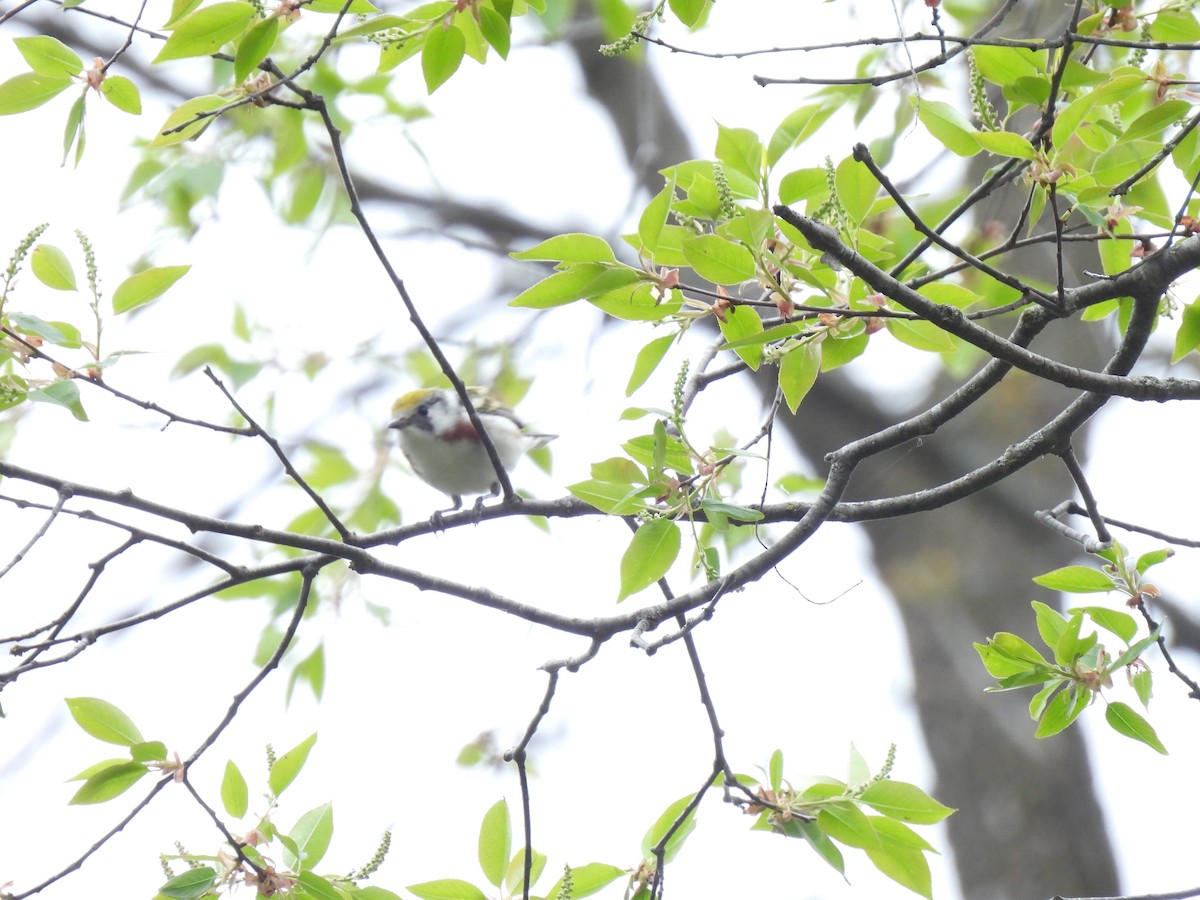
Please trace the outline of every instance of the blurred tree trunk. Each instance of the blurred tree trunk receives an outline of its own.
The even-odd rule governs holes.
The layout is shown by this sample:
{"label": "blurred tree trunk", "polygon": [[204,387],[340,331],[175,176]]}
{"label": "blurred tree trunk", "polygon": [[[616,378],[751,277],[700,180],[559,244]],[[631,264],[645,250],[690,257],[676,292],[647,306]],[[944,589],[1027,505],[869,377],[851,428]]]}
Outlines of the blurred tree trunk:
{"label": "blurred tree trunk", "polygon": [[[1116,893],[1117,878],[1081,732],[1075,728],[1046,741],[1034,740],[1026,692],[985,696],[988,678],[971,644],[997,631],[1032,631],[1030,600],[1039,597],[1029,578],[1063,564],[1072,548],[1036,526],[1031,513],[1072,495],[1072,484],[1057,460],[1046,460],[983,495],[918,518],[867,526],[877,568],[900,606],[915,674],[915,704],[937,773],[934,796],[959,810],[948,823],[963,895],[970,900],[1033,900],[1058,893],[1073,896]],[[971,416],[895,457],[860,472],[871,496],[886,496],[946,480],[995,455],[1045,422],[1073,396],[1016,373],[992,393],[981,415]],[[652,72],[635,60],[602,58],[595,52],[601,36],[581,34],[573,41],[589,94],[609,111],[633,169],[650,195],[662,189],[658,169],[695,156]],[[871,396],[840,377],[822,377],[795,417],[779,419],[809,459],[819,462],[828,451],[896,421],[898,414],[874,407]],[[940,378],[913,410],[953,388]],[[1053,333],[1037,344],[1040,351],[1054,353]],[[1012,222],[1011,210],[992,209],[995,218]],[[1051,282],[1044,258],[1037,263]]]}

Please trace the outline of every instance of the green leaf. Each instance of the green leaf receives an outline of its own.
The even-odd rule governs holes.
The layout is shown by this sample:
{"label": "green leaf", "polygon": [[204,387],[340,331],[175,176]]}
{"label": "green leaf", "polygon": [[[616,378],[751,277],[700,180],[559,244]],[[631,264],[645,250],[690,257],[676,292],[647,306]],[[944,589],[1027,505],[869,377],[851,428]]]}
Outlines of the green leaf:
{"label": "green leaf", "polygon": [[1177,363],[1200,345],[1200,299],[1184,306],[1179,327],[1176,336],[1171,359],[1172,364]]}
{"label": "green leaf", "polygon": [[1191,107],[1189,103],[1179,99],[1168,99],[1139,116],[1132,122],[1118,140],[1123,141],[1131,141],[1145,138],[1160,139],[1164,130],[1173,123],[1187,114]]}
{"label": "green leaf", "polygon": [[689,28],[694,28],[700,21],[709,0],[668,0],[670,9],[681,22]]}
{"label": "green leaf", "polygon": [[979,152],[980,146],[976,139],[977,132],[967,119],[954,107],[942,101],[923,99],[918,102],[914,96],[911,101],[917,106],[918,118],[934,138],[955,154],[964,157],[972,156]]}
{"label": "green leaf", "polygon": [[678,555],[681,545],[681,534],[677,523],[663,518],[656,518],[648,521],[636,531],[629,546],[623,555],[620,566],[620,589],[618,602],[654,584],[668,571]]}
{"label": "green leaf", "polygon": [[1107,592],[1115,589],[1112,580],[1108,575],[1093,568],[1085,566],[1070,566],[1057,569],[1033,578],[1034,582],[1049,589],[1069,593]]}
{"label": "green leaf", "polygon": [[490,7],[484,6],[476,7],[480,15],[479,28],[484,38],[503,60],[507,58],[511,44],[511,26],[509,20]]}
{"label": "green leaf", "polygon": [[0,116],[22,113],[39,107],[55,97],[74,83],[69,77],[44,75],[34,72],[25,72],[0,83]]}
{"label": "green leaf", "polygon": [[51,383],[44,388],[29,391],[26,396],[29,401],[46,402],[68,409],[78,421],[89,421],[81,403],[79,389],[75,382],[70,379],[64,379]]}
{"label": "green leaf", "polygon": [[212,55],[227,43],[241,35],[256,14],[254,6],[250,3],[237,0],[226,0],[197,9],[176,24],[162,49],[152,62],[156,64],[175,59]]}
{"label": "green leaf", "polygon": [[1036,77],[1042,73],[1039,67],[1039,57],[1043,65],[1046,57],[1045,51],[1037,53],[1017,48],[1008,47],[974,46],[971,50],[980,73],[985,79],[995,84],[1002,86],[1016,83],[1021,77]]}
{"label": "green leaf", "polygon": [[[754,308],[743,306],[735,306],[725,310],[724,319],[718,318],[718,325],[722,334],[729,343],[744,342],[763,331],[762,319]],[[751,369],[757,370],[761,361],[763,350],[760,344],[751,342],[739,344],[735,352]]]}
{"label": "green leaf", "polygon": [[1001,132],[975,132],[974,137],[982,149],[994,154],[1008,157],[1032,160],[1035,155],[1035,151],[1031,143],[1024,137],[1015,133],[999,131]]}
{"label": "green leaf", "polygon": [[[695,795],[688,795],[672,803],[660,816],[643,837],[640,850],[644,859],[652,859],[654,848],[659,845],[675,822],[691,803]],[[670,863],[696,825],[696,811],[694,808],[667,841],[664,847],[664,863]]]}
{"label": "green leaf", "polygon": [[[296,684],[302,681],[309,685],[316,699],[320,700],[323,693],[325,674],[325,666],[324,645],[320,644],[306,657],[294,667],[288,681],[285,702],[290,703],[294,689]],[[310,485],[319,490],[314,484],[310,479]]]}
{"label": "green leaf", "polygon": [[510,253],[511,258],[521,260],[538,260],[542,261],[616,263],[616,258],[610,245],[602,238],[584,233],[568,233],[549,238],[526,250]]}
{"label": "green leaf", "polygon": [[298,900],[302,898],[306,900],[347,900],[347,892],[335,887],[333,883],[309,870],[303,870],[297,876],[297,880],[303,891],[297,891],[292,895]]}
{"label": "green leaf", "polygon": [[113,704],[98,698],[81,697],[66,699],[66,703],[72,716],[80,727],[88,734],[104,742],[130,747],[145,741],[140,732],[129,717]]}
{"label": "green leaf", "polygon": [[197,900],[202,897],[215,887],[218,875],[214,868],[205,866],[189,869],[185,872],[170,879],[158,889],[159,895],[174,900]]}
{"label": "green leaf", "polygon": [[72,146],[76,146],[77,150],[75,162],[77,166],[82,156],[83,148],[86,142],[86,130],[84,126],[84,118],[86,109],[85,100],[86,94],[81,94],[72,105],[69,111],[64,131],[63,150],[63,158],[60,165],[65,166]]}
{"label": "green leaf", "polygon": [[639,219],[637,235],[643,250],[651,259],[661,263],[658,257],[661,241],[675,193],[675,176],[673,172],[664,187],[647,205]]}
{"label": "green leaf", "polygon": [[754,277],[756,269],[754,256],[746,247],[715,234],[705,234],[684,239],[682,249],[687,263],[702,277],[715,284],[735,285]]}
{"label": "green leaf", "polygon": [[641,387],[654,371],[665,356],[675,339],[675,335],[669,334],[652,340],[640,350],[637,356],[627,384],[625,393],[627,397]]}
{"label": "green leaf", "polygon": [[718,135],[715,148],[715,156],[730,169],[742,175],[753,184],[758,185],[762,181],[766,152],[756,133],[747,128],[730,128],[718,123]]}
{"label": "green leaf", "polygon": [[494,887],[500,887],[503,880],[511,852],[511,821],[506,801],[502,798],[485,813],[480,829],[478,841],[478,855],[479,863],[485,877]]}
{"label": "green leaf", "polygon": [[269,786],[272,793],[277,797],[294,781],[304,765],[311,750],[317,739],[317,733],[314,733],[278,759],[272,767],[269,776]]}
{"label": "green leaf", "polygon": [[638,271],[622,266],[614,267],[596,263],[572,263],[566,270],[552,274],[524,291],[510,302],[509,306],[520,308],[546,309],[597,296],[639,281]]}
{"label": "green leaf", "polygon": [[152,741],[135,744],[129,748],[134,762],[157,762],[167,759],[167,750],[165,744],[160,741]]}
{"label": "green leaf", "polygon": [[337,14],[342,13],[344,8],[347,15],[364,15],[381,12],[379,8],[367,0],[351,0],[347,9],[345,0],[312,0],[311,4],[306,2],[303,8],[307,11],[329,14]]}
{"label": "green leaf", "polygon": [[646,499],[653,494],[649,488],[635,486],[622,482],[612,482],[594,479],[571,484],[567,489],[573,495],[603,512],[612,515],[631,515],[647,508]]}
{"label": "green leaf", "polygon": [[407,886],[407,890],[423,900],[489,900],[483,891],[468,882],[457,879],[443,879]]}
{"label": "green leaf", "polygon": [[130,761],[108,766],[89,777],[69,801],[69,805],[87,805],[105,802],[118,796],[129,788],[148,772],[147,767],[142,763]]}
{"label": "green leaf", "polygon": [[462,31],[453,27],[448,28],[435,25],[428,34],[421,52],[421,60],[422,70],[428,93],[432,94],[455,73],[461,64],[466,48],[466,39]]}
{"label": "green leaf", "polygon": [[79,75],[83,68],[82,60],[75,52],[54,37],[41,35],[29,37],[18,37],[13,39],[13,43],[32,70],[41,75],[57,78]]}
{"label": "green leaf", "polygon": [[[1086,705],[1091,692],[1076,685],[1058,691],[1045,706],[1035,731],[1035,737],[1040,738],[1049,737],[1062,731],[1072,723]],[[1083,706],[1079,705],[1082,696]]]}
{"label": "green leaf", "polygon": [[835,185],[838,198],[854,225],[858,225],[868,216],[880,187],[879,183],[864,164],[850,156],[842,160],[838,165],[835,172]]}
{"label": "green leaf", "polygon": [[123,76],[117,75],[107,75],[100,86],[100,92],[113,106],[122,111],[132,115],[140,115],[142,110],[139,91],[135,83]]}
{"label": "green leaf", "polygon": [[847,846],[868,850],[879,848],[881,844],[871,820],[858,806],[851,802],[828,804],[818,812],[817,823],[829,837]]}
{"label": "green leaf", "polygon": [[957,347],[950,335],[930,322],[922,320],[913,320],[894,318],[884,319],[887,331],[899,341],[921,351],[942,353],[955,351]]}
{"label": "green leaf", "polygon": [[813,386],[821,370],[822,356],[822,345],[812,341],[807,341],[789,351],[780,361],[779,384],[789,408],[794,415],[805,396]]}
{"label": "green leaf", "polygon": [[1159,549],[1147,552],[1138,557],[1135,567],[1139,574],[1144,574],[1151,567],[1162,563],[1174,556],[1174,550],[1168,547],[1164,547]]}
{"label": "green leaf", "polygon": [[[802,106],[785,117],[772,135],[767,150],[767,162],[770,167],[774,167],[781,157],[791,149],[801,144],[818,129],[837,109],[836,105],[826,101]],[[782,199],[783,190],[781,185],[781,202],[786,203],[794,202]],[[789,173],[785,179],[799,173]],[[820,180],[824,184],[823,171]]]}
{"label": "green leaf", "polygon": [[1034,600],[1031,604],[1034,610],[1039,633],[1047,647],[1052,649],[1056,647],[1068,626],[1067,618],[1046,604]]}
{"label": "green leaf", "polygon": [[151,148],[158,148],[170,146],[195,139],[216,120],[216,115],[197,119],[198,115],[214,111],[226,105],[226,101],[218,95],[206,95],[188,100],[173,111],[159,128],[157,133],[147,146]]}
{"label": "green leaf", "polygon": [[866,854],[874,866],[882,873],[904,887],[926,898],[932,898],[931,875],[926,857],[920,849],[909,846],[901,840],[888,839],[888,835],[882,826],[900,824],[884,820],[880,820],[882,842],[880,848],[866,848]]}
{"label": "green leaf", "polygon": [[[616,866],[602,863],[591,863],[570,868],[571,885],[570,900],[577,900],[595,893],[614,881],[628,875],[627,871]],[[561,877],[544,896],[548,898],[557,898],[563,889],[563,881]]]}
{"label": "green leaf", "polygon": [[33,250],[30,256],[31,269],[40,282],[53,289],[63,291],[73,291],[77,289],[75,277],[70,262],[65,253],[55,246],[40,243]]}
{"label": "green leaf", "polygon": [[246,815],[248,808],[248,788],[245,780],[237,766],[231,761],[227,761],[221,785],[221,798],[224,809],[231,817],[239,819]]}
{"label": "green leaf", "polygon": [[871,783],[860,795],[860,800],[887,817],[892,819],[919,824],[933,824],[942,820],[955,811],[939,803],[915,785],[886,779]]}
{"label": "green leaf", "polygon": [[1137,621],[1130,615],[1124,612],[1103,607],[1091,606],[1071,609],[1072,614],[1085,613],[1097,624],[1121,638],[1127,644],[1133,641],[1138,629]]}
{"label": "green leaf", "polygon": [[783,824],[783,830],[785,834],[803,837],[819,856],[838,872],[844,875],[845,867],[844,859],[841,852],[820,827],[816,823],[799,819],[793,819]]}
{"label": "green leaf", "polygon": [[280,19],[276,15],[260,20],[249,29],[238,44],[234,62],[234,83],[241,84],[270,53],[276,41],[280,27]]}
{"label": "green leaf", "polygon": [[781,749],[776,749],[772,754],[768,767],[768,782],[772,791],[778,793],[781,789],[783,782],[783,755]]}
{"label": "green leaf", "polygon": [[320,166],[305,166],[296,173],[290,196],[281,212],[282,219],[288,224],[294,225],[306,222],[316,206],[324,189],[326,181],[326,172]]}
{"label": "green leaf", "polygon": [[285,852],[284,857],[289,867],[294,871],[315,869],[327,851],[333,832],[333,812],[331,803],[327,803],[303,813],[288,835],[296,846],[295,856],[289,860],[289,853]]}
{"label": "green leaf", "polygon": [[1114,730],[1123,735],[1146,744],[1161,754],[1166,755],[1168,751],[1159,739],[1153,727],[1138,713],[1133,708],[1122,702],[1110,702],[1106,710],[1105,717],[1107,722]]}
{"label": "green leaf", "polygon": [[124,313],[153,301],[163,294],[190,270],[190,264],[180,266],[153,267],[128,277],[115,289],[112,300],[113,310],[116,314]]}

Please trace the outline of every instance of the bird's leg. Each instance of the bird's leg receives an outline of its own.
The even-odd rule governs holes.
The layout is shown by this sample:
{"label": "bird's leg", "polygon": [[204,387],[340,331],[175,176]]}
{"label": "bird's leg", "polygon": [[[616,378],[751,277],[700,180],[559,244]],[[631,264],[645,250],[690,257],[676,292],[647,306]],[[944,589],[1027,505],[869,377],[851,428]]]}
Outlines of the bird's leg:
{"label": "bird's leg", "polygon": [[462,499],[460,495],[451,495],[455,505],[443,510],[438,510],[433,513],[430,518],[430,526],[434,532],[445,531],[444,514],[457,511],[462,508]]}

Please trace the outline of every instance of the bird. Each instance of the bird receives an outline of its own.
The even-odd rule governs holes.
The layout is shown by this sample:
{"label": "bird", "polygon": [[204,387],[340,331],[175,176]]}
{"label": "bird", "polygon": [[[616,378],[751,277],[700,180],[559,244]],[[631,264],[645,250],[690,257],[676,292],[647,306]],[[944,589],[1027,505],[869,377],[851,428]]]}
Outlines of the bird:
{"label": "bird", "polygon": [[[455,505],[438,513],[455,511],[461,508],[463,495],[481,495],[474,506],[479,511],[486,496],[499,494],[499,480],[485,448],[457,392],[447,388],[425,388],[406,392],[394,402],[388,428],[397,430],[400,447],[415,473],[426,483],[449,496]],[[483,388],[468,386],[467,391],[506,471],[511,471],[524,454],[547,445],[557,435],[528,432],[519,418]]]}

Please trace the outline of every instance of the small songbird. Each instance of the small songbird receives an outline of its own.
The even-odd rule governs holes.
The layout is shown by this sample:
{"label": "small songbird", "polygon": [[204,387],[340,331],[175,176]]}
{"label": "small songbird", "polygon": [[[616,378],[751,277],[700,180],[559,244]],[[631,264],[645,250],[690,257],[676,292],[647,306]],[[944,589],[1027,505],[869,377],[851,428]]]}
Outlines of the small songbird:
{"label": "small songbird", "polygon": [[[462,495],[493,495],[499,492],[498,478],[485,448],[458,395],[454,389],[435,389],[412,390],[398,398],[392,406],[393,419],[387,427],[398,430],[400,446],[416,474],[428,484],[450,496],[456,510],[462,508]],[[549,444],[557,435],[529,433],[515,414],[481,388],[470,387],[468,393],[506,471],[511,471],[523,454]],[[482,505],[482,496],[476,505]]]}

